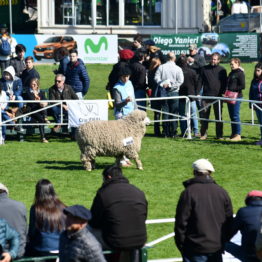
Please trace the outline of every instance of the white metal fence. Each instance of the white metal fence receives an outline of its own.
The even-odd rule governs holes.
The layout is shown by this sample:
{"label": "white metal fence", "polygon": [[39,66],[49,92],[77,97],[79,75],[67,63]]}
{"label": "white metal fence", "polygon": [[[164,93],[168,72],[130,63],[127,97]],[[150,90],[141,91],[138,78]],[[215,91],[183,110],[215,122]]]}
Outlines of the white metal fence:
{"label": "white metal fence", "polygon": [[[191,118],[192,118],[190,106],[190,101],[189,97],[198,100],[214,100],[207,106],[211,106],[217,102],[220,109],[222,107],[222,103],[231,100],[239,100],[244,103],[250,103],[251,109],[251,114],[250,123],[244,122],[235,122],[223,120],[221,114],[219,114],[219,119],[206,119],[196,116],[198,120],[202,120],[212,122],[221,122],[231,124],[238,124],[245,125],[260,126],[260,124],[255,124],[254,109],[258,110],[262,110],[257,104],[261,104],[262,107],[262,101],[258,101],[243,99],[233,99],[221,97],[216,97],[194,96],[177,96],[173,97],[150,98],[142,99],[136,99],[136,101],[147,101],[149,105],[151,101],[160,101],[172,99],[185,99],[186,102],[185,107],[185,117],[178,114],[174,114],[167,112],[165,112],[148,107],[139,106],[140,109],[144,109],[168,115],[173,119],[162,120],[162,119],[158,122],[173,121],[178,121],[183,120],[187,121],[187,138],[191,140]],[[30,112],[11,119],[10,120],[2,121],[2,116],[0,113],[0,144],[2,144],[2,130],[1,126],[5,125],[6,126],[28,126],[51,125],[47,123],[32,123],[21,121],[23,122],[9,123],[11,122],[28,117],[33,114],[41,111],[46,110],[55,106],[60,106],[61,110],[61,123],[52,123],[52,125],[67,125],[68,123],[64,121],[63,114],[63,110],[62,105],[70,100],[44,100],[49,103],[47,106],[33,112]],[[40,103],[44,101],[38,101],[24,100],[23,103]],[[205,110],[205,108],[201,108],[201,109],[197,111],[197,114],[201,113],[202,110]],[[18,103],[18,101],[8,101],[8,103]],[[0,101],[0,107],[4,103],[7,101]],[[151,124],[158,121],[151,120]]]}

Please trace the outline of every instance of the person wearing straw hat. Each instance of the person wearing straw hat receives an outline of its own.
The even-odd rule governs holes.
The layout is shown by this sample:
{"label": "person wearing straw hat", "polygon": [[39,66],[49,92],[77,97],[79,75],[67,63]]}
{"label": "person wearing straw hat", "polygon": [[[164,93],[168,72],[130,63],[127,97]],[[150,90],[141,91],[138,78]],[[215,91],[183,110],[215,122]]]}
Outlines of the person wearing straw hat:
{"label": "person wearing straw hat", "polygon": [[175,235],[175,242],[182,255],[184,262],[222,261],[222,255],[224,243],[230,238],[228,234],[233,218],[233,211],[230,198],[227,192],[214,181],[211,175],[215,170],[211,162],[207,159],[199,159],[192,164],[194,177],[184,182],[185,189],[181,194],[176,208]]}

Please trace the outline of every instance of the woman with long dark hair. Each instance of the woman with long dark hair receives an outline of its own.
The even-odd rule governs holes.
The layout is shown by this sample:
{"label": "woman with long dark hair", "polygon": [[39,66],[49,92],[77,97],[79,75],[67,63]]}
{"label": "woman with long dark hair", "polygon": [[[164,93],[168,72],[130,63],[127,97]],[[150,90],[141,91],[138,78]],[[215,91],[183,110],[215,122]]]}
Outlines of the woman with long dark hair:
{"label": "woman with long dark hair", "polygon": [[[230,62],[231,71],[228,76],[227,85],[227,90],[238,93],[236,98],[241,99],[243,96],[242,90],[245,89],[245,75],[243,70],[240,66],[241,64],[240,59],[236,58],[232,58]],[[241,133],[240,114],[240,110],[241,100],[236,101],[228,103],[227,106],[228,106],[228,110],[231,121],[236,123],[231,124],[231,132],[230,141],[241,141]]]}
{"label": "woman with long dark hair", "polygon": [[33,256],[43,256],[50,255],[52,251],[59,250],[59,240],[60,234],[65,228],[65,217],[63,213],[65,206],[61,200],[58,197],[51,182],[46,179],[41,179],[36,183],[35,199],[33,204],[30,210],[30,216],[28,237],[29,241],[28,248],[28,255]]}

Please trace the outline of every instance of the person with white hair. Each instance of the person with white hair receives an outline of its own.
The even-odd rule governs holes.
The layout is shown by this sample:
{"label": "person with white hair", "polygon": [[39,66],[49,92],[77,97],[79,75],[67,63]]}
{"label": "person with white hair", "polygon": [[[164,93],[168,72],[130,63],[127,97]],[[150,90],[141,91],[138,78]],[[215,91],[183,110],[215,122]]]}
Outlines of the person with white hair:
{"label": "person with white hair", "polygon": [[18,232],[20,241],[18,253],[17,257],[21,257],[24,255],[26,242],[27,226],[27,211],[25,205],[21,202],[16,201],[9,198],[9,190],[4,184],[0,183],[0,219],[2,219],[6,220],[9,225],[15,230]]}
{"label": "person with white hair", "polygon": [[175,242],[182,255],[184,262],[199,261],[222,261],[222,255],[224,243],[229,239],[228,233],[233,219],[233,211],[230,198],[227,192],[214,181],[211,175],[215,170],[211,162],[206,159],[199,159],[192,164],[194,177],[184,182],[185,190],[182,192],[176,208],[175,235]]}
{"label": "person with white hair", "polygon": [[[166,55],[168,60],[165,64],[161,64],[156,71],[154,79],[158,85],[160,97],[179,97],[179,90],[184,81],[184,75],[182,69],[175,64],[176,58],[174,52],[170,52]],[[163,124],[164,133],[165,137],[169,137],[174,138],[177,136],[178,118],[179,110],[179,99],[171,98],[172,99],[163,100],[162,108],[163,116],[163,120],[167,120]]]}

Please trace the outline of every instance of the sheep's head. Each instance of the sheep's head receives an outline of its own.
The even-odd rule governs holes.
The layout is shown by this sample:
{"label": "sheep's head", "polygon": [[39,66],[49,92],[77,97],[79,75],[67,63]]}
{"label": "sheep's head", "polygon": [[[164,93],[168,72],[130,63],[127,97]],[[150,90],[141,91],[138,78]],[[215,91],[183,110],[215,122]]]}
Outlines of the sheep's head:
{"label": "sheep's head", "polygon": [[147,117],[147,115],[145,111],[139,110],[134,110],[134,111],[129,114],[124,118],[133,122],[143,122]]}

